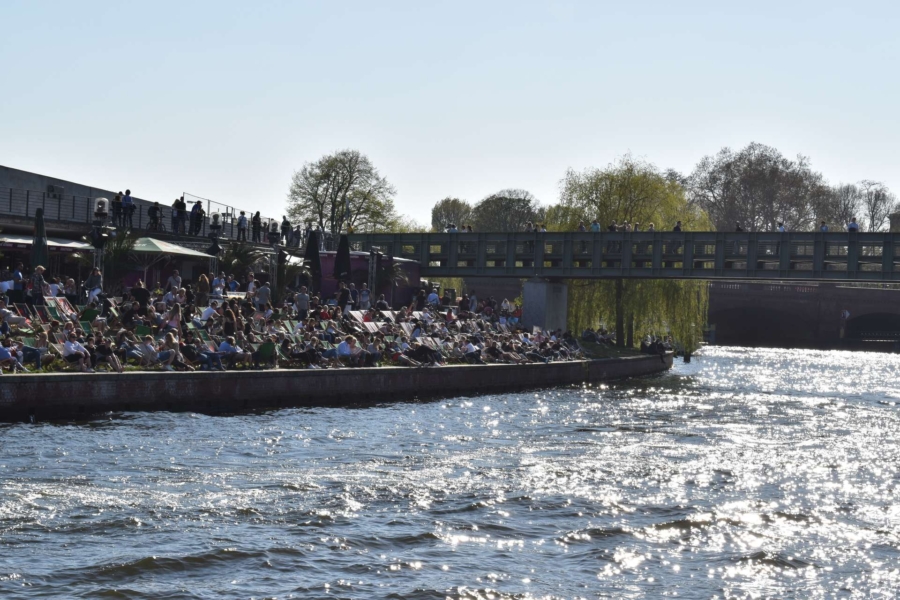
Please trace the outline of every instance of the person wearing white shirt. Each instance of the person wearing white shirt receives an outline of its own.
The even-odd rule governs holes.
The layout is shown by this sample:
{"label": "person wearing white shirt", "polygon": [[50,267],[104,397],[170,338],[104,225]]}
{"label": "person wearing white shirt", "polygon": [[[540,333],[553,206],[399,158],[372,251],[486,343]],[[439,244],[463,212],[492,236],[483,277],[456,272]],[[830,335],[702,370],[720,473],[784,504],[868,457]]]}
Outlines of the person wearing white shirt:
{"label": "person wearing white shirt", "polygon": [[228,367],[229,369],[233,368],[236,362],[240,362],[249,363],[252,359],[251,354],[245,352],[239,347],[235,345],[235,338],[230,336],[220,344],[218,351],[219,353],[223,354],[228,362]]}
{"label": "person wearing white shirt", "polygon": [[480,349],[473,343],[472,339],[470,339],[465,343],[464,350],[465,357],[467,361],[476,364],[481,364],[482,362]]}
{"label": "person wearing white shirt", "polygon": [[90,355],[87,349],[77,341],[77,335],[71,332],[63,346],[63,358],[67,363],[78,366],[81,371],[87,373],[95,372],[90,367]]}

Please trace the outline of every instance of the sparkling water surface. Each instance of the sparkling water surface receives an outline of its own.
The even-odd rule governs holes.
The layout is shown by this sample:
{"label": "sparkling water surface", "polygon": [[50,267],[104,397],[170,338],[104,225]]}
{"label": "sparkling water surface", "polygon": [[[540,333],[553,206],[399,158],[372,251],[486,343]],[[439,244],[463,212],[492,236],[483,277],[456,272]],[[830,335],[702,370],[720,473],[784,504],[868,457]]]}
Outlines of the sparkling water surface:
{"label": "sparkling water surface", "polygon": [[900,585],[900,357],[887,354],[710,348],[662,376],[591,387],[573,387],[453,399],[352,409],[320,408],[218,417],[184,413],[127,413],[85,423],[0,425],[0,598],[387,598],[406,599],[663,598],[898,598]]}

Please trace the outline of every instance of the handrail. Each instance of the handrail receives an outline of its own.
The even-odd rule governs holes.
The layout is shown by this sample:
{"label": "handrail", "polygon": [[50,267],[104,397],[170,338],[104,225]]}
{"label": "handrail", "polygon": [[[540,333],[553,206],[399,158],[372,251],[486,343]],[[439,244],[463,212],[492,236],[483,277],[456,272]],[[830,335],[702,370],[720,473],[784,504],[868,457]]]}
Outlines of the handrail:
{"label": "handrail", "polygon": [[[94,220],[93,212],[95,197],[82,196],[71,194],[56,194],[45,192],[12,188],[0,186],[0,215],[25,218],[34,218],[37,208],[42,208],[45,220],[85,224],[92,224]],[[131,221],[131,229],[150,231],[149,227],[150,221],[146,210],[155,203],[134,197],[135,208]],[[238,236],[237,218],[224,222],[219,234],[219,238],[236,240]],[[160,204],[161,216],[167,231],[171,234],[172,216],[173,210],[171,206]],[[210,216],[206,215],[202,220],[197,236],[207,237],[209,230]],[[268,244],[263,237],[262,244]],[[264,224],[270,219],[263,218]],[[248,229],[248,239],[252,235]],[[251,223],[248,216],[248,228]]]}
{"label": "handrail", "polygon": [[379,249],[384,254],[416,260],[420,263],[422,275],[428,277],[454,277],[477,276],[491,277],[630,278],[808,280],[828,280],[900,281],[900,233],[820,232],[658,232],[598,232],[374,234],[350,235],[351,243],[359,250]]}

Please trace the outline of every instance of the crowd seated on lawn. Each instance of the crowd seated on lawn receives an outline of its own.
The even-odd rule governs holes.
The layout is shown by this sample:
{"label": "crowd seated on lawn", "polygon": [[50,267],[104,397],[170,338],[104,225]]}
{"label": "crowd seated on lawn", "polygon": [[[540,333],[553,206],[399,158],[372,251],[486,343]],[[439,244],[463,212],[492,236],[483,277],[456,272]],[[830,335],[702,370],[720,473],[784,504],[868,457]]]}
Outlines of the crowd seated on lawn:
{"label": "crowd seated on lawn", "polygon": [[449,296],[421,291],[410,305],[393,311],[383,295],[376,298],[365,286],[342,285],[332,299],[309,294],[305,287],[290,293],[282,304],[273,307],[270,286],[251,279],[240,291],[232,277],[200,278],[197,291],[183,285],[177,274],[167,282],[166,289],[148,290],[140,281],[119,299],[100,294],[86,305],[77,306],[64,296],[43,296],[43,303],[0,303],[0,371],[71,370],[89,372],[102,368],[109,371],[140,370],[186,371],[279,368],[327,369],[398,365],[416,367],[455,364],[509,363],[514,364],[541,363],[581,359],[579,343],[570,332],[524,331],[520,325],[522,308],[506,300],[478,299],[474,292],[452,301]]}

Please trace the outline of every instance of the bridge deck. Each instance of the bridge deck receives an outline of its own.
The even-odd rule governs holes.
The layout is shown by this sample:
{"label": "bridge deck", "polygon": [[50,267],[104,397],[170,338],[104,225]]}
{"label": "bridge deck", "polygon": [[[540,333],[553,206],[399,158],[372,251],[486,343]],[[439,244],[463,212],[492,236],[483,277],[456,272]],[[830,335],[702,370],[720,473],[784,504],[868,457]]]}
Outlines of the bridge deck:
{"label": "bridge deck", "polygon": [[675,279],[736,279],[900,281],[900,233],[730,233],[708,232],[562,233],[537,233],[358,234],[349,236],[354,250],[373,251],[418,261],[424,277],[516,277]]}

